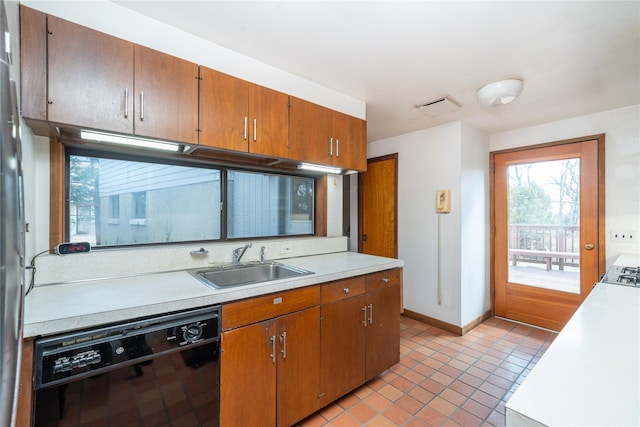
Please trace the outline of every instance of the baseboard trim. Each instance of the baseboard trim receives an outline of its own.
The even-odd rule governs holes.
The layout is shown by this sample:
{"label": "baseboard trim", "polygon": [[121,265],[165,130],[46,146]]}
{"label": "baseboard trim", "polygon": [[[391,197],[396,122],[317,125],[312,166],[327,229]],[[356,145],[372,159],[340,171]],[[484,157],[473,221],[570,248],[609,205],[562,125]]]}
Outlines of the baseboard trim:
{"label": "baseboard trim", "polygon": [[491,311],[489,310],[483,314],[462,327],[451,324],[425,315],[409,310],[405,308],[403,314],[404,316],[439,328],[459,336],[462,336],[484,321],[491,317]]}

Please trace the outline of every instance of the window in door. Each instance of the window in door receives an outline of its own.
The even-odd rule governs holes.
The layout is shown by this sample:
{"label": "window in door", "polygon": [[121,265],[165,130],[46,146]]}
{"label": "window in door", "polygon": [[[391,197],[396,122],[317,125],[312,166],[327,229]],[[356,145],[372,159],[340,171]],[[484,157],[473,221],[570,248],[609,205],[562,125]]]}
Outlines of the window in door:
{"label": "window in door", "polygon": [[580,294],[580,158],[567,159],[517,164],[507,166],[508,182],[508,254],[509,260],[508,282],[540,287]]}

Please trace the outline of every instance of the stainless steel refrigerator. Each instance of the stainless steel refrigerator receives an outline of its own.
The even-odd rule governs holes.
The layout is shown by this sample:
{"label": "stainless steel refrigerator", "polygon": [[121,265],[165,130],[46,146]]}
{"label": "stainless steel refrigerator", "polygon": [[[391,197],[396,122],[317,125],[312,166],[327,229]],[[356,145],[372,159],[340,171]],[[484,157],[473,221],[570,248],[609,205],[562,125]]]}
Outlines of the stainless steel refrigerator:
{"label": "stainless steel refrigerator", "polygon": [[24,219],[23,214],[21,156],[19,134],[19,121],[15,83],[10,80],[10,64],[13,56],[10,51],[11,39],[8,30],[4,1],[0,0],[0,162],[0,345],[0,427],[15,426],[22,334],[22,315],[24,280]]}

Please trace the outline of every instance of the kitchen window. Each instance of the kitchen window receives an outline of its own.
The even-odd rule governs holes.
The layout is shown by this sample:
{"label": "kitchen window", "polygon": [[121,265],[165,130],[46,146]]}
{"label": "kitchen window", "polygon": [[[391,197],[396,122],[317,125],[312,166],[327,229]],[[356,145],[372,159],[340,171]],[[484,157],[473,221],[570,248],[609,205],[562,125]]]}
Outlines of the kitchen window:
{"label": "kitchen window", "polygon": [[239,171],[228,171],[227,178],[227,233],[229,238],[243,238],[273,236],[309,234],[313,234],[313,179],[304,177],[295,177],[280,175]]}
{"label": "kitchen window", "polygon": [[314,178],[309,177],[230,169],[199,163],[145,158],[69,148],[66,152],[67,175],[66,186],[68,201],[66,212],[77,212],[81,209],[93,213],[83,220],[83,226],[79,228],[80,216],[68,214],[66,219],[67,241],[87,241],[96,247],[105,247],[246,238],[309,235],[314,233]]}

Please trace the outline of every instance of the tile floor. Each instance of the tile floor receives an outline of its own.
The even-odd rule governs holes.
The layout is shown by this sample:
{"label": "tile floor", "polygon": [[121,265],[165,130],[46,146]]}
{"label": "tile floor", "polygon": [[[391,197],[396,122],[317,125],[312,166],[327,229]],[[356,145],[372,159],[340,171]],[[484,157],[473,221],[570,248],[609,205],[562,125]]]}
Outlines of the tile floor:
{"label": "tile floor", "polygon": [[505,403],[536,363],[555,337],[555,333],[497,318],[490,318],[461,337],[412,319],[401,316],[401,358],[399,363],[358,389],[297,424],[300,427],[312,427],[329,426],[335,427],[352,426],[383,427],[388,426],[503,426],[505,422]]}

